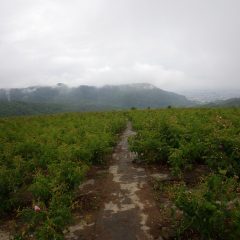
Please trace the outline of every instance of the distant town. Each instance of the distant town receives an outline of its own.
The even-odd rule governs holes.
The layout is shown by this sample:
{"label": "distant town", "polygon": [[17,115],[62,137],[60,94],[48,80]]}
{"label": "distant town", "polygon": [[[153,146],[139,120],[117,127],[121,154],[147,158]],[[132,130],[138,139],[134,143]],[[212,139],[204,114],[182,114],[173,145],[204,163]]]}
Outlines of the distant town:
{"label": "distant town", "polygon": [[232,98],[239,98],[240,96],[240,89],[237,89],[233,90],[215,90],[217,91],[211,90],[191,90],[181,91],[178,93],[182,94],[188,98],[189,100],[203,102],[212,102],[218,100],[224,100]]}

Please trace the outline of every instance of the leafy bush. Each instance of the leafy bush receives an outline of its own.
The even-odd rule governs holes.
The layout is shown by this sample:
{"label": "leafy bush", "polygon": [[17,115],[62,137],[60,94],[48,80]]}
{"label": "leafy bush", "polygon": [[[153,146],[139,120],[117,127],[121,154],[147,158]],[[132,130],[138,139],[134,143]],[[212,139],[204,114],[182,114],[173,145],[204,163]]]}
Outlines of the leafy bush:
{"label": "leafy bush", "polygon": [[132,120],[134,129],[137,131],[137,135],[131,138],[129,142],[132,150],[138,154],[138,158],[143,162],[148,163],[167,164],[174,175],[183,176],[184,170],[191,168],[198,164],[205,164],[213,174],[207,178],[204,182],[190,190],[186,186],[176,187],[173,191],[169,190],[175,197],[175,205],[182,211],[183,215],[179,232],[179,238],[185,239],[189,239],[189,234],[194,233],[201,236],[202,239],[240,239],[240,202],[239,197],[240,187],[238,179],[240,175],[240,109],[172,109],[170,110],[162,110],[132,111],[129,113]]}
{"label": "leafy bush", "polygon": [[29,189],[32,193],[34,197],[34,198],[47,204],[49,200],[50,200],[52,196],[50,182],[51,184],[50,178],[41,174],[39,174],[35,177],[34,182],[30,187]]}
{"label": "leafy bush", "polygon": [[209,176],[206,181],[196,188],[190,191],[183,187],[179,188],[176,194],[175,203],[178,208],[183,211],[183,219],[180,228],[180,234],[181,234],[190,229],[200,234],[203,239],[239,239],[240,235],[240,204],[239,199],[236,193],[239,188],[239,184],[236,178],[228,178],[225,176],[218,174]]}
{"label": "leafy bush", "polygon": [[[66,225],[70,222],[72,201],[76,189],[83,179],[90,165],[95,164],[103,163],[105,155],[112,150],[112,146],[116,143],[117,135],[126,125],[126,116],[122,112],[106,113],[65,114],[49,116],[27,117],[5,119],[0,121],[0,212],[1,216],[11,213],[19,212],[19,217],[25,222],[23,229],[20,229],[16,235],[16,239],[23,239],[27,238],[31,235],[38,239],[63,239],[63,231]],[[40,207],[41,212],[36,212],[32,209],[35,204]]]}
{"label": "leafy bush", "polygon": [[171,109],[171,111],[163,110],[131,111],[129,114],[133,122],[133,126],[137,133],[130,141],[131,150],[137,153],[140,160],[147,163],[160,163],[169,164],[174,174],[180,175],[183,170],[190,167],[195,164],[207,164],[213,171],[218,172],[219,169],[226,169],[229,176],[240,175],[240,166],[239,162],[240,154],[240,126],[236,119],[240,117],[240,110],[232,109],[210,109]]}

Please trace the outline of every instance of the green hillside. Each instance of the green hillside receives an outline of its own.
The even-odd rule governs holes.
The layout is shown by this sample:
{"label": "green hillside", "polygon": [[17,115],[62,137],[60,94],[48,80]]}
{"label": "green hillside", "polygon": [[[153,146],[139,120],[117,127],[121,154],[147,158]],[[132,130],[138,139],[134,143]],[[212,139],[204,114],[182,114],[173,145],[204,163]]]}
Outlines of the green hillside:
{"label": "green hillside", "polygon": [[170,92],[165,91],[149,84],[135,84],[99,87],[87,86],[81,86],[73,88],[68,87],[62,84],[59,84],[54,87],[32,87],[20,89],[10,89],[8,90],[0,89],[0,116],[21,115],[49,113],[81,111],[100,111],[118,109],[128,109],[132,107],[139,108],[164,108],[170,105],[176,107],[185,107],[194,105],[194,103],[190,101],[184,96]]}
{"label": "green hillside", "polygon": [[118,109],[110,106],[102,105],[99,104],[98,106],[86,103],[87,104],[79,104],[75,105],[67,104],[42,103],[32,103],[28,102],[12,101],[11,102],[5,101],[0,101],[0,117],[19,116],[39,115],[50,114],[62,113],[71,112],[84,112],[101,111],[105,111],[109,110]]}
{"label": "green hillside", "polygon": [[[92,165],[106,164],[106,158],[112,151],[128,121],[132,122],[133,127],[136,134],[129,141],[131,150],[137,154],[136,162],[142,167],[151,166],[156,171],[168,173],[170,178],[169,182],[157,181],[152,184],[160,210],[169,215],[167,223],[174,227],[174,237],[184,239],[212,239],[237,239],[240,235],[240,198],[239,194],[240,184],[239,180],[240,174],[240,109],[202,109],[193,109],[132,110],[128,111],[91,113],[70,113],[46,116],[0,118],[0,217],[2,221],[10,218],[14,225],[15,239],[64,239],[64,230],[71,222],[73,212],[78,203],[79,185],[83,180]],[[174,208],[161,208],[163,199],[174,206]],[[41,211],[34,210],[34,206],[40,207]],[[192,173],[197,172],[198,178]],[[190,175],[186,178],[187,171]]]}
{"label": "green hillside", "polygon": [[[156,197],[161,210],[161,216],[165,216],[168,228],[175,228],[175,239],[239,239],[240,235],[240,184],[239,180],[240,174],[240,108],[227,108],[225,109],[176,109],[162,110],[134,111],[130,114],[134,129],[138,133],[130,141],[132,151],[137,152],[138,156],[137,162],[152,165],[160,171],[165,173],[172,172],[166,181],[161,179],[167,174],[160,174],[159,180],[156,179],[153,186],[155,190]],[[168,204],[166,209],[164,204]]]}
{"label": "green hillside", "polygon": [[31,103],[15,101],[7,102],[9,101],[0,101],[0,115],[1,117],[12,116],[20,116],[29,115],[48,114],[57,113],[67,111],[66,107],[56,104],[33,103]]}
{"label": "green hillside", "polygon": [[[0,119],[0,213],[0,219],[12,215],[18,216],[25,223],[22,229],[16,230],[21,233],[17,239],[29,239],[33,232],[37,239],[62,239],[64,227],[70,223],[72,206],[75,198],[75,192],[91,165],[104,163],[106,154],[110,153],[117,140],[117,134],[125,127],[126,119],[123,113],[89,113],[85,114],[64,114],[52,116],[43,116],[12,118],[4,118]],[[38,205],[42,210],[38,215],[31,206]]]}

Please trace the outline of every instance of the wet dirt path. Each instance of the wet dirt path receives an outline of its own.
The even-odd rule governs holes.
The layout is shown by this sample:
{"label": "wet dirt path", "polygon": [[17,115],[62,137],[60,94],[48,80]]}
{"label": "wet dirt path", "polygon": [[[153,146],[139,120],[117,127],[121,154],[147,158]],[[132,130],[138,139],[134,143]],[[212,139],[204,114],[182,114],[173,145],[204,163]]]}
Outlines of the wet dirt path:
{"label": "wet dirt path", "polygon": [[[156,206],[151,188],[148,183],[148,177],[144,169],[133,164],[132,161],[135,157],[134,153],[130,152],[128,148],[128,138],[135,134],[132,129],[130,121],[122,135],[120,141],[116,147],[112,156],[112,162],[108,170],[106,179],[100,183],[102,185],[98,187],[98,191],[103,191],[104,199],[99,210],[91,214],[90,213],[85,216],[79,217],[82,219],[77,224],[69,228],[70,232],[66,235],[66,239],[81,239],[112,240],[138,240],[159,239],[158,230],[159,210]],[[97,180],[91,180],[88,181],[92,188],[96,190]]]}

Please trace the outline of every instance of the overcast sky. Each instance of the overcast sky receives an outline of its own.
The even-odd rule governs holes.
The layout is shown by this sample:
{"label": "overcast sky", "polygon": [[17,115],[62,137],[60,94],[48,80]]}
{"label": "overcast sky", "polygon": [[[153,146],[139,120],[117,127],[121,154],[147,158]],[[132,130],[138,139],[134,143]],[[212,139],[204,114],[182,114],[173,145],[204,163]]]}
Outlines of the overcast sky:
{"label": "overcast sky", "polygon": [[139,82],[149,82],[163,89],[176,91],[186,89],[240,88],[240,0],[234,0],[0,0],[0,88],[23,87],[33,85],[54,85],[60,82],[73,86],[84,84],[96,85],[130,83]]}

